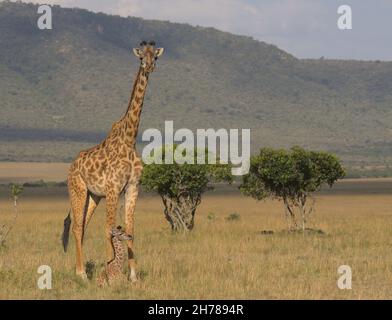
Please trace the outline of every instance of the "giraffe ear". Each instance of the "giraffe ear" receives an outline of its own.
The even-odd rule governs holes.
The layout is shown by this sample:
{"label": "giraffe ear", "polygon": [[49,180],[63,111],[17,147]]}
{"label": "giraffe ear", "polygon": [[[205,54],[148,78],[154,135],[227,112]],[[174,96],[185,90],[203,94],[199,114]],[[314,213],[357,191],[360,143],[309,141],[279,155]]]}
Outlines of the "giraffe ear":
{"label": "giraffe ear", "polygon": [[158,57],[162,55],[164,51],[164,48],[157,48],[155,51],[155,57]]}
{"label": "giraffe ear", "polygon": [[135,55],[136,56],[139,58],[143,57],[142,56],[142,50],[139,48],[133,48],[133,52]]}

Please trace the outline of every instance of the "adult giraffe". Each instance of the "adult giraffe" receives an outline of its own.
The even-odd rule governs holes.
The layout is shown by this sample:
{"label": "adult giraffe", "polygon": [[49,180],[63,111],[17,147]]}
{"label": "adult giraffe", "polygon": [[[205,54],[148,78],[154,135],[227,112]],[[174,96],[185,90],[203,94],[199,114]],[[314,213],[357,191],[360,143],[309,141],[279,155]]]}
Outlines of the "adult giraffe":
{"label": "adult giraffe", "polygon": [[[120,120],[114,123],[108,137],[98,145],[90,149],[81,152],[71,166],[68,177],[68,190],[70,198],[73,223],[73,232],[76,242],[76,274],[86,279],[86,274],[83,260],[82,245],[85,229],[101,199],[106,197],[106,223],[105,227],[107,242],[108,261],[112,261],[114,254],[111,239],[111,230],[115,227],[118,201],[121,193],[125,192],[125,216],[126,234],[133,236],[134,228],[134,214],[136,202],[138,195],[138,186],[143,167],[135,147],[140,118],[149,75],[154,70],[157,58],[163,53],[163,48],[156,48],[153,41],[147,43],[143,41],[138,48],[133,49],[134,54],[140,59],[140,66],[134,84],[126,113]],[[128,254],[129,277],[132,282],[137,280],[133,247],[133,240],[127,240]],[[69,214],[64,223],[63,244],[66,252],[71,221]]]}

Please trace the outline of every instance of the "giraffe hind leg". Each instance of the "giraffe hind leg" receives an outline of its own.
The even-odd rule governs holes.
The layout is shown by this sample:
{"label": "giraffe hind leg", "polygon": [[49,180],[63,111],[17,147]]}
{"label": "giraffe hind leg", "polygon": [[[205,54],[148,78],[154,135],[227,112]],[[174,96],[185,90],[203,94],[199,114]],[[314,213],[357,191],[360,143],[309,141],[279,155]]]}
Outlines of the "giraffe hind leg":
{"label": "giraffe hind leg", "polygon": [[71,203],[73,223],[72,230],[75,238],[76,250],[76,274],[83,278],[87,278],[83,261],[83,257],[82,244],[84,233],[84,227],[86,216],[85,212],[88,207],[88,193],[87,186],[79,175],[71,176],[68,180],[68,186]]}
{"label": "giraffe hind leg", "polygon": [[90,192],[88,192],[88,197],[84,214],[85,214],[84,225],[84,233],[94,213],[96,208],[99,204],[101,199],[101,197],[95,195]]}

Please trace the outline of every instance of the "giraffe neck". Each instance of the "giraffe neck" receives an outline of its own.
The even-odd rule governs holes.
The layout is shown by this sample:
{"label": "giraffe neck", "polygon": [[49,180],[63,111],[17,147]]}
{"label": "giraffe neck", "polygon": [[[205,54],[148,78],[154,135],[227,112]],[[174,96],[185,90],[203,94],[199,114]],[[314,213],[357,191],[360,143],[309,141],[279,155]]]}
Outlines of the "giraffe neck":
{"label": "giraffe neck", "polygon": [[127,111],[124,117],[124,125],[123,129],[125,132],[124,138],[128,145],[133,146],[135,145],[139,126],[142,108],[147,86],[148,80],[148,75],[142,70],[144,69],[140,67],[136,78],[133,87],[130,99],[128,106]]}
{"label": "giraffe neck", "polygon": [[121,241],[118,239],[114,237],[112,240],[114,251],[114,261],[117,262],[122,263],[124,260],[125,255],[125,251]]}

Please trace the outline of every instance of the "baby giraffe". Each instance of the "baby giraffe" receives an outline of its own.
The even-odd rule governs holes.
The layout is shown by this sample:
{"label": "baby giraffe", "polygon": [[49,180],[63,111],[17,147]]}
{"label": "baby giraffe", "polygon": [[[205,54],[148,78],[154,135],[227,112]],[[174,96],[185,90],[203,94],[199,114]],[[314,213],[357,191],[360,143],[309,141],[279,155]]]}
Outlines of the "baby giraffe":
{"label": "baby giraffe", "polygon": [[111,285],[116,279],[120,278],[123,273],[123,267],[126,255],[126,251],[123,245],[123,241],[133,240],[132,236],[125,233],[121,226],[118,226],[117,229],[112,229],[111,236],[111,241],[113,248],[114,253],[114,257],[111,261],[107,262],[105,269],[102,273],[97,280],[98,286],[102,287],[106,284]]}

